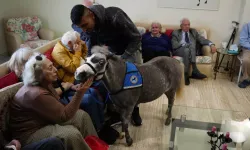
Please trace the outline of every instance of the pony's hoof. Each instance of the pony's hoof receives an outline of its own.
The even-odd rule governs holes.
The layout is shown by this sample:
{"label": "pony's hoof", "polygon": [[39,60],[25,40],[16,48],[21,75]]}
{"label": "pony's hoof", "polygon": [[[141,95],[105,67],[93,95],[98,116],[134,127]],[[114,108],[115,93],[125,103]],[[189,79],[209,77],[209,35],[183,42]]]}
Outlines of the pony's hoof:
{"label": "pony's hoof", "polygon": [[127,145],[130,146],[134,143],[133,142],[132,138],[127,138],[126,141]]}
{"label": "pony's hoof", "polygon": [[170,125],[171,121],[171,118],[167,118],[165,122],[166,127],[167,126]]}

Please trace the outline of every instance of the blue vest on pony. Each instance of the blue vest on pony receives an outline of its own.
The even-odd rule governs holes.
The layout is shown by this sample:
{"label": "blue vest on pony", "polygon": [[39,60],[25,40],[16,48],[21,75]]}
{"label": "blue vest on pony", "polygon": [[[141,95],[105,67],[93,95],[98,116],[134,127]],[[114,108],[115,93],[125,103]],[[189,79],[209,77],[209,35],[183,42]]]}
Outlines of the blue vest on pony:
{"label": "blue vest on pony", "polygon": [[143,79],[139,71],[135,65],[136,64],[134,64],[130,62],[126,62],[126,72],[123,85],[123,89],[129,89],[139,87],[141,87],[143,82]]}

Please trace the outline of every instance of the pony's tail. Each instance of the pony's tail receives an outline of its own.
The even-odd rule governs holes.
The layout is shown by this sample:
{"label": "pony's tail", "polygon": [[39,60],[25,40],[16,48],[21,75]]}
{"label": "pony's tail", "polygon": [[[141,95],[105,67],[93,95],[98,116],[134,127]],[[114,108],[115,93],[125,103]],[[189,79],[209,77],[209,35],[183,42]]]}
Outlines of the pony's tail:
{"label": "pony's tail", "polygon": [[179,87],[176,92],[176,99],[182,99],[183,97],[184,89],[185,85],[184,70],[184,65],[182,62],[180,66],[181,66],[181,72],[182,76],[181,74],[181,79]]}

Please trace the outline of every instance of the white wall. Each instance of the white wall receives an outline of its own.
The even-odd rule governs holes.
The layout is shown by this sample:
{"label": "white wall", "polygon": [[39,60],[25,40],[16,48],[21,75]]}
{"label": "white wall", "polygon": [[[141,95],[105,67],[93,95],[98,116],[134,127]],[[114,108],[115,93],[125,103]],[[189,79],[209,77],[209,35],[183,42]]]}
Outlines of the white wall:
{"label": "white wall", "polygon": [[[130,16],[133,21],[144,22],[151,22],[156,20],[164,24],[178,25],[181,18],[186,17],[190,18],[192,26],[205,26],[211,28],[211,40],[218,45],[222,41],[228,41],[231,34],[232,30],[231,22],[234,20],[239,21],[240,5],[242,0],[220,0],[220,6],[219,11],[194,10],[182,9],[160,8],[157,7],[157,0],[95,0],[105,6],[117,6],[121,8]],[[0,0],[0,20],[4,16],[28,15],[30,16],[34,15],[38,15],[42,19],[44,27],[47,27],[57,32],[57,36],[61,36],[65,32],[72,29],[71,28],[70,11],[73,6],[82,2],[82,0],[23,0],[19,1],[15,0]],[[245,6],[246,10],[241,20],[248,21],[248,16],[250,13],[250,0],[245,0],[248,2]],[[0,38],[0,54],[5,47],[3,39],[2,29],[2,25],[1,23]],[[14,6],[15,3],[19,5]]]}
{"label": "white wall", "polygon": [[8,17],[12,17],[17,15],[21,12],[20,11],[19,1],[15,0],[0,0],[0,55],[8,54],[7,53],[6,48],[6,44],[4,35],[3,22],[3,18]]}
{"label": "white wall", "polygon": [[70,12],[73,6],[82,2],[82,0],[22,0],[21,5],[24,14],[29,15],[36,15],[40,17],[43,23],[43,26],[51,29],[55,31],[57,37],[62,35],[65,32],[72,29],[71,27]]}
{"label": "white wall", "polygon": [[185,9],[157,8],[157,0],[96,0],[97,2],[102,4],[105,6],[109,6],[113,5],[118,6],[124,10],[133,20],[133,21],[146,22],[158,21],[163,24],[178,25],[181,18],[188,17],[191,21],[191,26],[205,26],[210,28],[211,32],[211,40],[218,45],[222,41],[228,41],[231,34],[232,30],[231,22],[234,20],[239,21],[239,13],[241,0],[220,0],[220,6],[219,11],[195,10]]}
{"label": "white wall", "polygon": [[244,12],[242,18],[242,22],[241,20],[242,25],[246,23],[250,22],[250,0],[245,0],[246,2],[245,3]]}

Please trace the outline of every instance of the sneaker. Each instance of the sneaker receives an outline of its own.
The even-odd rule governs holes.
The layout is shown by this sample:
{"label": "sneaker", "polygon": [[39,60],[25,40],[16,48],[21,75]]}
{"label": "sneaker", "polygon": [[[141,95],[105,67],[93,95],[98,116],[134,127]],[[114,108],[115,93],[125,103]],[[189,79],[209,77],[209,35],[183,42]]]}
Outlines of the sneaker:
{"label": "sneaker", "polygon": [[141,126],[142,124],[142,120],[139,113],[139,108],[140,107],[136,106],[133,111],[132,116],[131,120],[132,118],[132,123],[136,126]]}
{"label": "sneaker", "polygon": [[194,72],[193,70],[192,75],[191,77],[195,79],[202,79],[207,78],[207,76],[199,72]]}
{"label": "sneaker", "polygon": [[184,78],[185,76],[185,85],[189,85],[190,83],[189,77],[188,73],[185,73]]}
{"label": "sneaker", "polygon": [[241,88],[245,88],[250,85],[250,81],[247,80],[243,80],[238,86]]}

